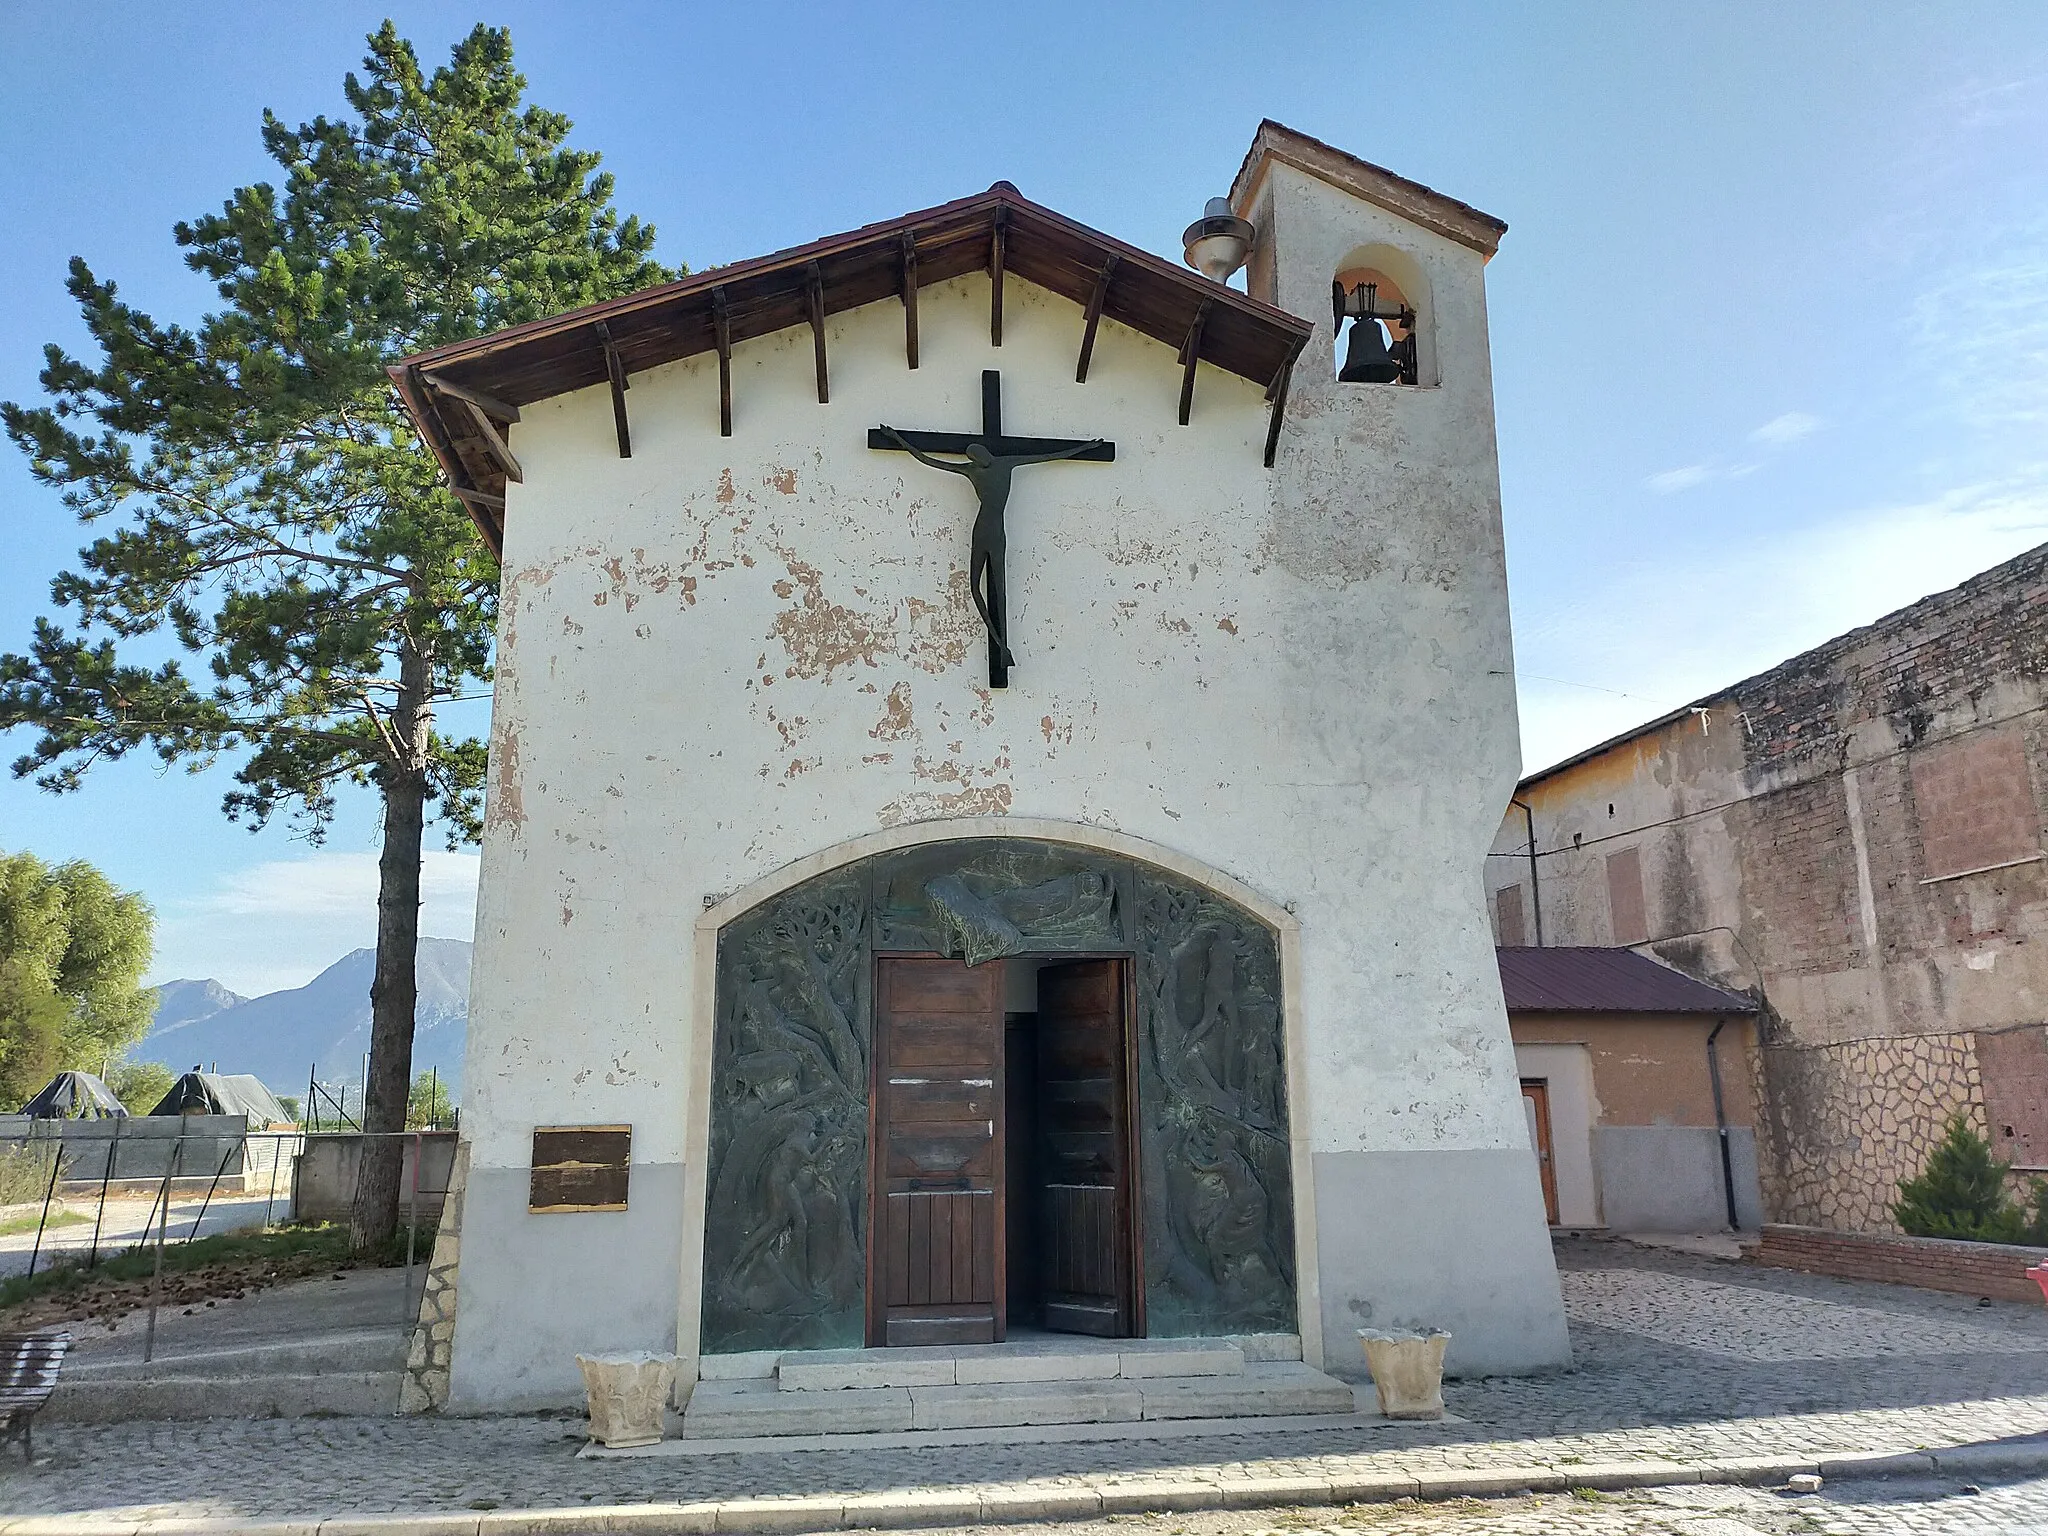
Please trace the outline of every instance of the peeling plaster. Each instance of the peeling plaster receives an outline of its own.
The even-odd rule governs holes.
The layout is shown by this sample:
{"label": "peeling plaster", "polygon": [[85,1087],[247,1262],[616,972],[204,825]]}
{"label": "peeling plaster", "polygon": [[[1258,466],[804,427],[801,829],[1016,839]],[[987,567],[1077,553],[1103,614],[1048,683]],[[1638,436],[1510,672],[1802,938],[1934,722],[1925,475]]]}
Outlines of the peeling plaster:
{"label": "peeling plaster", "polygon": [[885,701],[883,718],[868,732],[870,737],[879,740],[901,740],[910,734],[913,727],[912,698],[910,686],[907,682],[900,682],[891,687]]}
{"label": "peeling plaster", "polygon": [[879,824],[886,828],[909,822],[968,816],[1008,815],[1013,801],[1012,787],[1006,783],[966,788],[951,794],[920,792],[903,796],[883,806],[878,813]]}
{"label": "peeling plaster", "polygon": [[518,728],[508,725],[501,729],[489,755],[491,774],[485,825],[487,830],[506,828],[515,834],[526,820],[520,776],[520,738]]}

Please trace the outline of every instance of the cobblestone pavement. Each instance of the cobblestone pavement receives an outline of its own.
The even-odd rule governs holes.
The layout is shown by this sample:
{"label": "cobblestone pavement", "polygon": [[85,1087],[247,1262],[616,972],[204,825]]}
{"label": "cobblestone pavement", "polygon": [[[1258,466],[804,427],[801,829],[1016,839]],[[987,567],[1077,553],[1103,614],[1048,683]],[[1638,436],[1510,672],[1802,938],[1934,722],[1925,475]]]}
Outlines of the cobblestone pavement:
{"label": "cobblestone pavement", "polygon": [[[933,1488],[1117,1488],[1147,1481],[1350,1476],[1463,1468],[1571,1468],[1630,1460],[1818,1456],[2048,1438],[2048,1314],[2044,1309],[1805,1276],[1615,1243],[1563,1242],[1558,1249],[1579,1363],[1552,1377],[1451,1382],[1448,1406],[1466,1422],[1159,1440],[577,1461],[581,1420],[566,1416],[479,1420],[316,1419],[45,1426],[38,1434],[39,1465],[0,1469],[0,1510],[13,1515],[69,1512],[128,1518],[212,1516],[279,1518],[407,1511],[550,1508]],[[1973,1530],[1969,1525],[1914,1524],[1920,1504],[1885,1505],[1869,1483],[1845,1485],[1797,1517],[1848,1524],[1755,1525],[1758,1530]],[[1648,1531],[1658,1525],[1555,1524],[1563,1518],[1665,1519],[1641,1494],[1610,1505],[1595,1499],[1542,1500],[1503,1511],[1533,1530]],[[1352,1529],[1399,1530],[1398,1519],[1450,1520],[1455,1508],[1383,1505],[1344,1514]],[[1774,1518],[1790,1505],[1734,1490],[1691,1488],[1657,1498],[1748,1499]],[[1714,1510],[1673,1507],[1696,1536],[1729,1536]],[[1864,1497],[1906,1524],[1857,1524]],[[2002,1491],[1965,1504],[1967,1512],[1999,1507]]]}

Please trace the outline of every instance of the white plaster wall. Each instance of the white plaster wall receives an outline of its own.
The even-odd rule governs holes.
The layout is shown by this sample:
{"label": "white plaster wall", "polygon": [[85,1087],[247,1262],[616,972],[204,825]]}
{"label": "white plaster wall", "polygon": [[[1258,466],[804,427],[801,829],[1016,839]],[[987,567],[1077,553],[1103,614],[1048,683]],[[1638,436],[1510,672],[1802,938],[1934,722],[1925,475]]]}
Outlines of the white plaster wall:
{"label": "white plaster wall", "polygon": [[1513,1047],[1520,1078],[1546,1081],[1551,1125],[1553,1168],[1557,1188],[1560,1226],[1594,1227],[1602,1224],[1601,1205],[1592,1149],[1592,1133],[1600,1112],[1594,1093],[1590,1053],[1583,1044],[1520,1044]]}
{"label": "white plaster wall", "polygon": [[[733,438],[719,438],[715,359],[695,358],[633,379],[633,459],[617,458],[608,394],[598,388],[528,408],[512,439],[527,472],[508,508],[493,757],[466,1079],[475,1189],[500,1172],[508,1231],[497,1259],[467,1230],[453,1393],[457,1406],[512,1405],[574,1390],[564,1306],[592,1264],[667,1269],[672,1318],[680,1250],[676,1212],[642,1209],[639,1162],[662,1191],[686,1152],[694,919],[713,900],[821,848],[907,822],[967,816],[1044,818],[1131,834],[1225,871],[1294,913],[1301,929],[1302,1139],[1320,1156],[1476,1154],[1474,1189],[1542,1224],[1481,894],[1481,859],[1516,771],[1515,726],[1478,257],[1386,219],[1432,266],[1444,387],[1342,399],[1310,377],[1297,389],[1276,472],[1260,464],[1266,416],[1260,388],[1203,366],[1190,427],[1174,424],[1179,372],[1170,349],[1105,321],[1087,386],[1072,383],[1079,307],[1010,278],[1003,348],[989,347],[987,280],[973,276],[920,295],[922,367],[907,371],[894,300],[836,317],[828,325],[832,404],[815,403],[809,332],[794,330],[735,349]],[[964,570],[974,503],[964,482],[863,445],[869,426],[972,429],[983,367],[1001,368],[1008,431],[1116,440],[1118,462],[1022,469],[1009,509],[1013,685],[992,694]],[[636,1200],[625,1216],[577,1218],[576,1253],[544,1260],[558,1229],[516,1210],[534,1124],[632,1122]],[[1545,1247],[1535,1292],[1514,1304],[1518,1343],[1473,1358],[1498,1367],[1562,1359],[1563,1333]],[[1324,1260],[1325,1319],[1339,1335],[1375,1318],[1361,1259]],[[1443,1214],[1417,1172],[1399,1180],[1426,1222]],[[673,1338],[643,1316],[640,1344]],[[625,1345],[625,1323],[586,1345]]]}

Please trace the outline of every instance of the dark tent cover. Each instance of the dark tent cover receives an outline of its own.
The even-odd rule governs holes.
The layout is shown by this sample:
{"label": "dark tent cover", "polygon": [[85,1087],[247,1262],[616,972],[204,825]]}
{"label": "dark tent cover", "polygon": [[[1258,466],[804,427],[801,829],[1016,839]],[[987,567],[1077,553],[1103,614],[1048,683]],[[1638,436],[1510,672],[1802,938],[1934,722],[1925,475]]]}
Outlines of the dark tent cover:
{"label": "dark tent cover", "polygon": [[149,1112],[153,1116],[192,1114],[246,1115],[252,1129],[292,1121],[291,1115],[263,1083],[251,1074],[220,1074],[192,1071],[181,1076],[161,1101]]}
{"label": "dark tent cover", "polygon": [[51,1082],[24,1106],[21,1113],[34,1118],[69,1119],[88,1119],[126,1117],[127,1112],[104,1081],[97,1076],[86,1072],[68,1071],[58,1073]]}

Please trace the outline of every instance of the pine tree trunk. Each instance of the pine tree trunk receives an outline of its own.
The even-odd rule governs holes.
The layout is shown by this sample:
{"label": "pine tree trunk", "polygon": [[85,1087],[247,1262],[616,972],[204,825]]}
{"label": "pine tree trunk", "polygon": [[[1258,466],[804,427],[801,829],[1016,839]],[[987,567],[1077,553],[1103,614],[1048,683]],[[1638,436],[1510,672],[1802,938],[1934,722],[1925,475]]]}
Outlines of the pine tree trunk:
{"label": "pine tree trunk", "polygon": [[[376,961],[371,993],[371,1045],[363,1128],[368,1133],[404,1131],[410,1082],[417,987],[416,968],[426,787],[423,780],[415,777],[385,786],[383,843],[380,858]],[[365,1253],[387,1245],[398,1227],[404,1139],[389,1136],[365,1141],[352,1215],[351,1242],[354,1252]]]}
{"label": "pine tree trunk", "polygon": [[402,1132],[406,1125],[415,1023],[422,853],[428,782],[418,758],[432,720],[425,698],[426,662],[413,645],[401,649],[399,701],[392,727],[401,747],[410,749],[414,762],[388,766],[378,777],[384,800],[383,839],[380,856],[376,958],[371,994],[371,1047],[362,1128],[366,1132],[351,1220],[351,1248],[362,1255],[389,1245],[399,1223],[404,1137],[374,1133]]}

